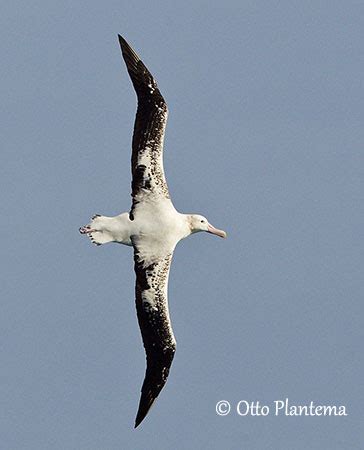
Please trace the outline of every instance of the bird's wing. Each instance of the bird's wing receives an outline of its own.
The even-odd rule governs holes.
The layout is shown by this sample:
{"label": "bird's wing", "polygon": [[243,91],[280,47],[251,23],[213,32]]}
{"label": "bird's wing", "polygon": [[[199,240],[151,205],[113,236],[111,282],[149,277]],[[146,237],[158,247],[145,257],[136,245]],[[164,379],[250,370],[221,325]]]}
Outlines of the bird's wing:
{"label": "bird's wing", "polygon": [[153,261],[149,259],[149,255],[145,257],[143,253],[143,238],[133,238],[134,256],[136,279],[136,305],[138,320],[146,353],[146,360],[147,364],[145,378],[142,386],[139,407],[135,423],[136,428],[145,417],[166,382],[175,352],[176,343],[170,321],[167,296],[168,278],[173,253],[173,249]]}
{"label": "bird's wing", "polygon": [[133,134],[131,166],[132,174],[132,192],[133,202],[130,217],[133,221],[133,212],[137,203],[141,202],[149,195],[162,196],[168,199],[170,198],[163,167],[163,142],[168,113],[167,105],[157,86],[156,82],[149,71],[136,53],[125,40],[119,34],[119,40],[123,56],[138,99],[138,104]]}

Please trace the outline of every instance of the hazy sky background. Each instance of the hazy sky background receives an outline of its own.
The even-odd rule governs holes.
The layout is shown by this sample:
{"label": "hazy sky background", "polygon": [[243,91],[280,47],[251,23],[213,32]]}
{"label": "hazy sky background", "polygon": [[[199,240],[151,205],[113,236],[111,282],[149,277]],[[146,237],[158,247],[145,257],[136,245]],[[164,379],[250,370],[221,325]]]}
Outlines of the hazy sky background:
{"label": "hazy sky background", "polygon": [[[184,1],[14,1],[4,1],[1,10],[1,217],[0,414],[0,445],[3,450],[230,449],[339,450],[364,448],[363,423],[363,165],[363,55],[364,5],[356,1]],[[77,231],[95,212],[113,216],[130,208],[130,148],[136,101],[119,49],[116,33],[121,33],[136,49],[157,80],[170,108],[165,148],[165,168],[175,206],[179,211],[204,213],[214,225],[229,232],[227,241],[205,234],[194,235],[177,246],[169,283],[170,310],[178,349],[168,382],[146,420],[136,431],[133,427],[146,365],[134,307],[134,278],[131,248],[115,245],[95,247]],[[288,396],[292,404],[346,404],[348,417],[239,417],[234,411],[227,417],[216,416],[215,403],[225,398],[234,406],[243,399],[269,405]]]}

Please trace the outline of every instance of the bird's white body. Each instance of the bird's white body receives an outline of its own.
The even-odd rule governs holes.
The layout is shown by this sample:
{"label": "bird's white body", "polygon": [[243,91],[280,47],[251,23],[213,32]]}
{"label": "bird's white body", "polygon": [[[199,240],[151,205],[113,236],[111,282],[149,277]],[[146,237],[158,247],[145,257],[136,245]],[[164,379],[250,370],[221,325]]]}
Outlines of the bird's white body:
{"label": "bird's white body", "polygon": [[133,240],[139,243],[139,247],[143,255],[144,265],[148,265],[167,254],[172,252],[179,241],[192,233],[188,215],[182,214],[177,211],[170,200],[165,198],[154,198],[149,197],[143,202],[142,207],[135,207],[134,220],[130,220],[129,213],[123,213],[113,217],[98,215],[94,216],[90,223],[84,228],[93,243],[99,245],[111,242],[115,242],[129,246],[133,246]]}

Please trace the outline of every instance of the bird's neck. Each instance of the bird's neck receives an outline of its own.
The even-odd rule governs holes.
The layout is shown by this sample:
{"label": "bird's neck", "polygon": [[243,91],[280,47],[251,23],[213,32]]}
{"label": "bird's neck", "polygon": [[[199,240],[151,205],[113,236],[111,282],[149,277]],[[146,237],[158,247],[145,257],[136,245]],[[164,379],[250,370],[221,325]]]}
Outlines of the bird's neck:
{"label": "bird's neck", "polygon": [[189,214],[181,214],[181,219],[182,217],[181,224],[181,233],[183,234],[182,239],[187,237],[192,234],[192,230],[191,215]]}

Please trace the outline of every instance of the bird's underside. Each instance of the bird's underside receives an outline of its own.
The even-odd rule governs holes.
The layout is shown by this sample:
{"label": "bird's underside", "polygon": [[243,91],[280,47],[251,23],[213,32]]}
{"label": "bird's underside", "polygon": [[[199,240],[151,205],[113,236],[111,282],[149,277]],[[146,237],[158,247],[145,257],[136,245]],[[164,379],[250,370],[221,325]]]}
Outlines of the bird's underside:
{"label": "bird's underside", "polygon": [[139,426],[166,382],[175,352],[175,340],[171,326],[168,308],[167,289],[169,270],[174,248],[177,243],[186,233],[178,224],[181,215],[174,208],[170,198],[163,168],[163,141],[168,112],[167,106],[153,77],[135,52],[120,35],[119,41],[126,66],[137,95],[138,104],[133,133],[131,166],[132,176],[132,204],[130,212],[113,217],[94,215],[89,225],[81,228],[80,232],[88,235],[94,244],[99,245],[108,242],[116,242],[134,246],[134,265],[136,276],[135,295],[138,320],[146,353],[147,364],[135,426]]}
{"label": "bird's underside", "polygon": [[[138,410],[135,423],[136,428],[144,418],[166,382],[175,352],[175,340],[171,326],[168,308],[167,289],[169,270],[175,243],[164,249],[154,258],[144,250],[152,247],[152,240],[153,229],[149,233],[140,233],[132,239],[136,278],[135,295],[138,320],[146,353],[147,367]],[[137,95],[138,104],[133,133],[131,166],[132,170],[132,206],[129,216],[131,222],[138,222],[138,216],[143,214],[143,205],[157,203],[168,204],[168,209],[172,206],[164,173],[163,164],[163,143],[168,111],[166,103],[163,98],[152,75],[135,52],[123,38],[119,35],[119,41],[126,66]],[[155,229],[155,234],[160,234]]]}
{"label": "bird's underside", "polygon": [[168,111],[167,106],[153,77],[135,52],[120,35],[119,40],[123,57],[137,96],[138,104],[133,134],[131,166],[132,176],[132,204],[130,212],[113,217],[95,215],[89,224],[80,229],[80,233],[88,235],[94,244],[99,245],[109,242],[115,242],[132,246],[134,251],[134,267],[136,276],[135,297],[138,320],[146,353],[146,373],[142,387],[140,401],[135,423],[137,427],[145,417],[153,403],[166,383],[175,352],[176,344],[169,316],[167,293],[169,271],[174,249],[179,240],[196,231],[205,231],[225,237],[226,233],[215,228],[202,216],[181,214],[176,211],[170,199],[163,166],[163,143]]}

